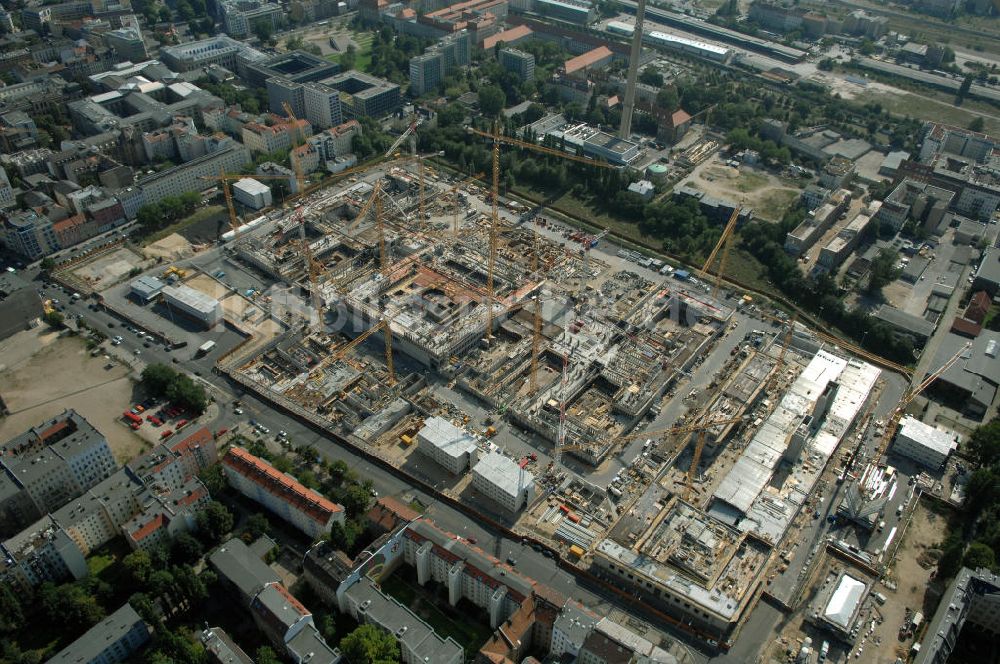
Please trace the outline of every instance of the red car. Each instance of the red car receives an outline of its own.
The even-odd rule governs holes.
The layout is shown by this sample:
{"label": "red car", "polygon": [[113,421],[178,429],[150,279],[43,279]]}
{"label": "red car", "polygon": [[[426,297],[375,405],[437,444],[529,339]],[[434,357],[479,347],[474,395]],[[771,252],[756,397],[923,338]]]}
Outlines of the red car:
{"label": "red car", "polygon": [[137,422],[133,421],[130,425],[133,430],[138,430],[141,426],[142,425],[141,421]]}
{"label": "red car", "polygon": [[173,434],[173,431],[169,429],[162,431],[160,438],[161,436],[161,439],[165,439],[169,437]]}
{"label": "red car", "polygon": [[220,437],[225,434],[228,430],[228,428],[220,428],[215,434],[216,438]]}
{"label": "red car", "polygon": [[188,424],[190,422],[186,419],[180,419],[175,426],[176,429],[179,430]]}
{"label": "red car", "polygon": [[163,422],[160,418],[155,416],[150,416],[152,417],[147,418],[153,425],[157,427],[162,426]]}

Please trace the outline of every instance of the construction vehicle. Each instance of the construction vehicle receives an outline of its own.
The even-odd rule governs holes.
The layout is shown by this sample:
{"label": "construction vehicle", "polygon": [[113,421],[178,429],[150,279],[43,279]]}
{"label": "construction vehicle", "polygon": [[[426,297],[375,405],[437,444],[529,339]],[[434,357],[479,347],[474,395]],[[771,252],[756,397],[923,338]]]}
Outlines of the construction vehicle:
{"label": "construction vehicle", "polygon": [[185,269],[174,266],[169,266],[163,273],[163,278],[169,280],[173,277],[179,280],[183,280],[187,276],[187,272]]}

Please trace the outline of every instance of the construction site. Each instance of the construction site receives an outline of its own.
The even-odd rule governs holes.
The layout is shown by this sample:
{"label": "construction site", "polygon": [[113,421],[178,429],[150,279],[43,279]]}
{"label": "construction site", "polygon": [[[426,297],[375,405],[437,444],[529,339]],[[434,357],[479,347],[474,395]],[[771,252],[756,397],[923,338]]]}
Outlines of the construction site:
{"label": "construction site", "polygon": [[[763,593],[789,606],[819,570],[784,576],[805,532],[815,530],[824,494],[837,476],[847,492],[837,505],[860,527],[871,529],[894,472],[881,461],[888,449],[874,439],[896,426],[906,404],[930,382],[915,387],[876,430],[872,412],[882,392],[881,368],[864,360],[867,354],[785,316],[762,312],[750,297],[725,290],[716,275],[724,266],[740,209],[734,211],[698,277],[631,265],[598,248],[605,234],[551,233],[556,223],[481,186],[482,173],[468,179],[438,172],[418,157],[407,157],[357,172],[344,186],[305,196],[297,207],[236,227],[226,249],[231,258],[265,276],[294,302],[281,313],[288,330],[228,368],[236,379],[439,486],[441,491],[502,519],[518,532],[547,543],[577,565],[636,595],[711,643],[730,639]],[[860,560],[854,579],[872,575],[875,556]]]}

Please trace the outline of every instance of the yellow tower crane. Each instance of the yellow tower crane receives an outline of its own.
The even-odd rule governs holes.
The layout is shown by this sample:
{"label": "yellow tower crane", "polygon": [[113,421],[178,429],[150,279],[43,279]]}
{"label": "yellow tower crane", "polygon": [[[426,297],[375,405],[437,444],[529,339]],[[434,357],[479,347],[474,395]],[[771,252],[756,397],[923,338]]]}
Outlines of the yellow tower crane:
{"label": "yellow tower crane", "polygon": [[736,226],[741,209],[738,205],[733,212],[717,243],[701,268],[700,271],[703,277],[707,279],[710,275],[710,269],[721,249],[722,254],[715,276],[712,293],[713,297],[717,296],[718,291],[728,258],[730,240]]}
{"label": "yellow tower crane", "polygon": [[357,347],[371,336],[380,331],[384,331],[385,355],[385,361],[389,377],[389,384],[392,385],[396,383],[392,353],[392,339],[390,326],[387,320],[382,319],[353,339],[340,347],[332,354],[326,357],[310,371],[310,378],[321,373],[325,368],[345,357],[351,350]]}
{"label": "yellow tower crane", "polygon": [[923,392],[954,364],[971,348],[972,343],[966,343],[938,369],[924,378],[920,383],[910,389],[902,398],[894,409],[888,421],[878,449],[873,459],[877,463],[881,461],[898,428],[906,409],[913,400]]}
{"label": "yellow tower crane", "polygon": [[778,377],[785,367],[785,355],[794,332],[794,329],[798,319],[798,314],[796,313],[789,322],[788,326],[774,370],[771,375],[766,386],[766,391],[771,392],[775,387]]}
{"label": "yellow tower crane", "polygon": [[492,156],[491,221],[489,229],[489,252],[487,277],[488,309],[486,338],[491,338],[494,319],[493,304],[495,297],[493,272],[495,266],[499,225],[499,213],[498,208],[500,171],[499,152],[501,143],[535,151],[541,153],[602,168],[616,168],[610,164],[571,154],[544,146],[501,135],[498,127],[495,123],[491,134],[471,127],[466,128],[471,133],[492,140]]}
{"label": "yellow tower crane", "polygon": [[[282,107],[294,127],[292,134],[292,149],[293,151],[305,143],[305,132],[301,127],[298,119],[295,115],[288,101],[282,103]],[[297,193],[302,193],[305,189],[305,180],[300,159],[291,159],[295,171],[297,184]]]}

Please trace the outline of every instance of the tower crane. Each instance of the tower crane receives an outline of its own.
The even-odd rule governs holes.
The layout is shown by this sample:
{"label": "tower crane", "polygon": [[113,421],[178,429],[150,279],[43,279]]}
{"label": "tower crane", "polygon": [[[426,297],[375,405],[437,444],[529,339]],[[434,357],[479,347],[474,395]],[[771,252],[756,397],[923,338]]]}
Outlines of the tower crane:
{"label": "tower crane", "polygon": [[[294,124],[294,131],[292,134],[292,150],[296,149],[305,142],[304,130],[300,126],[299,121],[295,115],[290,104],[286,101],[281,104],[287,117]],[[301,165],[301,160],[292,160],[296,176],[297,186],[297,192],[304,192],[304,177]]]}
{"label": "tower crane", "polygon": [[[663,429],[636,431],[608,439],[606,442],[616,445],[643,437],[652,438],[658,438],[673,435],[686,434],[710,429],[716,426],[721,426],[742,422],[746,418],[742,417],[716,419],[705,421]],[[564,446],[563,451],[585,450],[590,445],[578,444]]]}
{"label": "tower crane", "polygon": [[717,243],[703,265],[700,271],[703,277],[707,279],[710,275],[709,271],[717,256],[721,249],[722,255],[715,276],[712,294],[713,297],[717,296],[718,291],[728,257],[729,247],[729,242],[736,226],[741,209],[738,205],[734,209],[726,226]]}
{"label": "tower crane", "polygon": [[494,319],[493,304],[495,297],[493,272],[495,267],[499,224],[498,200],[499,196],[499,150],[502,143],[573,161],[604,168],[616,168],[610,164],[571,154],[511,137],[500,135],[498,126],[494,124],[492,133],[479,130],[473,127],[466,127],[470,133],[492,140],[492,159],[491,220],[489,234],[489,251],[487,277],[488,304],[486,338],[491,338]]}
{"label": "tower crane", "polygon": [[766,386],[766,391],[769,392],[773,391],[778,377],[785,367],[785,355],[793,335],[795,326],[799,315],[796,313],[789,323],[781,348],[774,371],[771,375]]}
{"label": "tower crane", "polygon": [[965,344],[940,367],[935,371],[924,378],[920,383],[913,387],[902,397],[890,416],[877,452],[873,458],[876,463],[880,462],[885,454],[890,443],[895,435],[906,409],[913,400],[923,392],[954,364],[971,348],[972,342]]}
{"label": "tower crane", "polygon": [[392,357],[392,341],[390,325],[387,320],[382,319],[353,339],[340,347],[332,354],[323,359],[319,364],[310,371],[310,377],[318,374],[327,367],[343,358],[348,353],[380,330],[384,332],[385,348],[385,361],[389,377],[389,384],[392,385],[396,382]]}

